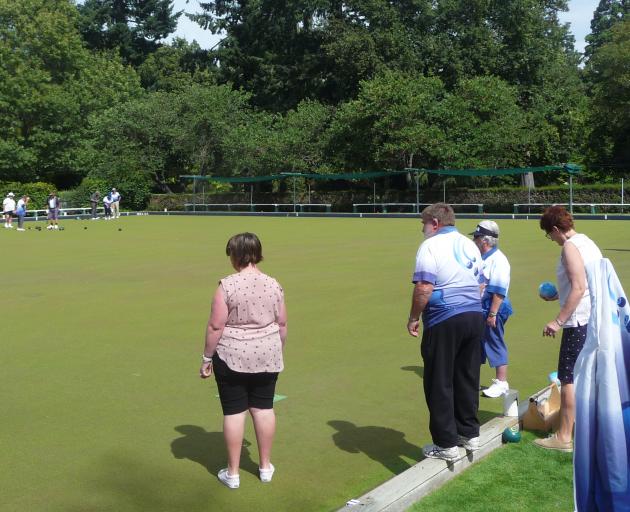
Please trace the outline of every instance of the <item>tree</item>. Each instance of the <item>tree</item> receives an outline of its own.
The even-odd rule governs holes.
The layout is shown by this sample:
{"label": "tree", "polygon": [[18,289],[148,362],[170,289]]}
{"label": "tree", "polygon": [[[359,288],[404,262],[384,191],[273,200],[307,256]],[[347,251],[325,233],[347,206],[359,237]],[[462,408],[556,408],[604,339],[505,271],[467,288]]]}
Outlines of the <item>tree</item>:
{"label": "tree", "polygon": [[522,166],[526,164],[527,116],[519,105],[517,88],[496,77],[487,76],[462,80],[446,98],[442,109],[445,137],[448,141],[446,147],[450,149],[443,157],[441,166],[455,168],[501,168]]}
{"label": "tree", "polygon": [[288,112],[278,120],[275,126],[276,137],[277,141],[276,157],[277,168],[288,171],[315,172],[321,169],[326,164],[328,144],[327,130],[332,118],[332,109],[318,102],[310,100],[305,100],[298,105],[296,109]]}
{"label": "tree", "polygon": [[585,57],[589,61],[598,48],[611,40],[611,36],[610,29],[617,23],[625,19],[630,12],[630,1],[626,0],[600,0],[599,4],[594,13],[591,23],[591,32],[586,38]]}
{"label": "tree", "polygon": [[594,52],[589,63],[596,78],[592,91],[590,121],[592,128],[590,139],[590,152],[588,162],[595,168],[604,169],[603,175],[618,174],[630,168],[630,18],[616,24],[610,30],[610,42],[605,43]]}
{"label": "tree", "polygon": [[91,175],[111,181],[135,176],[138,182],[147,183],[164,192],[171,192],[173,186],[178,183],[180,174],[221,175],[231,175],[243,168],[243,163],[253,161],[243,149],[250,146],[252,140],[245,140],[237,147],[238,137],[233,133],[243,134],[243,127],[252,126],[259,120],[248,104],[249,98],[246,94],[231,90],[230,86],[202,86],[194,84],[187,88],[169,92],[155,92],[117,106],[93,117],[91,125],[91,138],[85,150],[92,167]]}
{"label": "tree", "polygon": [[94,55],[84,48],[76,27],[77,15],[74,4],[69,0],[24,0],[20,2],[0,0],[0,111],[3,121],[0,127],[0,172],[4,178],[25,181],[45,180],[55,183],[59,187],[67,187],[79,182],[87,171],[81,167],[77,152],[85,135],[88,116],[93,112],[107,108],[140,93],[139,85],[134,72],[122,66],[118,59],[105,55]]}
{"label": "tree", "polygon": [[461,80],[450,93],[437,77],[428,78],[387,71],[373,80],[364,82],[357,99],[341,106],[332,124],[330,138],[336,149],[335,153],[341,164],[349,168],[372,169],[413,167],[418,168],[506,167],[522,165],[525,159],[526,115],[519,105],[517,89],[496,77],[480,77]]}
{"label": "tree", "polygon": [[215,84],[217,69],[209,52],[203,49],[195,42],[189,43],[183,39],[176,38],[171,45],[166,45],[159,48],[146,59],[138,68],[138,73],[140,77],[142,86],[149,91],[171,91],[187,88],[193,83]]}
{"label": "tree", "polygon": [[172,0],[87,0],[82,4],[78,4],[80,31],[88,47],[93,50],[117,50],[125,63],[129,63],[135,66],[140,65],[147,57],[161,46],[161,41],[176,30],[178,19],[182,12],[173,13]]}

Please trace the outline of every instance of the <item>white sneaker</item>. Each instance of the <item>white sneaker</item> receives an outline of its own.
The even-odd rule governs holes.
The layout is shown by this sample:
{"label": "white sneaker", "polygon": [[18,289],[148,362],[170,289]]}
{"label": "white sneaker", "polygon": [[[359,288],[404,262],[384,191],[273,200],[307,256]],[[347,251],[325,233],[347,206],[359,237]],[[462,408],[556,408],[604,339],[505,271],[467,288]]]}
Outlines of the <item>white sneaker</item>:
{"label": "white sneaker", "polygon": [[240,475],[229,475],[227,467],[219,471],[217,475],[218,478],[223,484],[232,489],[237,489],[240,485]]}
{"label": "white sneaker", "polygon": [[54,229],[57,230],[59,229],[59,226],[58,225],[54,225]]}
{"label": "white sneaker", "polygon": [[469,438],[459,435],[458,438],[458,446],[462,447],[468,451],[474,451],[478,450],[480,446],[479,443],[479,437]]}
{"label": "white sneaker", "polygon": [[506,393],[509,389],[509,385],[507,381],[501,381],[497,379],[492,379],[492,384],[488,388],[483,390],[482,393],[487,397],[496,398]]}
{"label": "white sneaker", "polygon": [[271,481],[275,470],[275,467],[270,462],[270,467],[266,469],[259,468],[259,473],[260,479],[261,481],[266,483]]}
{"label": "white sneaker", "polygon": [[425,457],[430,458],[440,459],[448,461],[453,461],[460,458],[459,450],[457,446],[449,448],[443,448],[436,445],[431,444],[423,447],[423,453]]}
{"label": "white sneaker", "polygon": [[50,225],[45,229],[50,230],[54,229],[53,228],[53,227],[54,226]]}

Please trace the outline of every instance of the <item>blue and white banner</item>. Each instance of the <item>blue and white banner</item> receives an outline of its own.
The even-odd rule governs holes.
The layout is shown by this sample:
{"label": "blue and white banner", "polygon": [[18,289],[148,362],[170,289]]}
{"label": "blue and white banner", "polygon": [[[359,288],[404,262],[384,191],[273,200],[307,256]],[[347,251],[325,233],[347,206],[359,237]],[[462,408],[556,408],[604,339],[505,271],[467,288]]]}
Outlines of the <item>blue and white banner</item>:
{"label": "blue and white banner", "polygon": [[591,314],[588,326],[587,339],[575,365],[574,378],[576,405],[576,416],[574,450],[574,497],[577,512],[630,512],[630,385],[628,371],[630,367],[630,304],[609,259],[601,259],[587,265],[586,271],[591,297]]}

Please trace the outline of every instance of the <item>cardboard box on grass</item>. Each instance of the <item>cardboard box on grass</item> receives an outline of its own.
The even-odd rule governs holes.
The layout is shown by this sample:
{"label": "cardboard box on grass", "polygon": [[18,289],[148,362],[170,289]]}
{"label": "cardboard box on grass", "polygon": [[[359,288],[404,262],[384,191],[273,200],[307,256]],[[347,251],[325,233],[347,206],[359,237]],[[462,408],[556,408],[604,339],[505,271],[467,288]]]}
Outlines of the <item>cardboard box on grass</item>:
{"label": "cardboard box on grass", "polygon": [[550,432],[554,432],[559,428],[560,418],[559,409],[560,411],[560,393],[557,384],[553,383],[529,398],[529,405],[522,419],[523,425],[523,429]]}

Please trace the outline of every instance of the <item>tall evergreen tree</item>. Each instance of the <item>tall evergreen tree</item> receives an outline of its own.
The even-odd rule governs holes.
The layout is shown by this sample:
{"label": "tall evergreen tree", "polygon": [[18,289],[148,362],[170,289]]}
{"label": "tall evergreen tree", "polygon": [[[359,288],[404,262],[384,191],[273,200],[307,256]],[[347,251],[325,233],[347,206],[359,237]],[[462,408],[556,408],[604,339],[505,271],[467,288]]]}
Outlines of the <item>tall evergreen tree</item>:
{"label": "tall evergreen tree", "polygon": [[118,49],[124,62],[137,66],[143,62],[147,56],[158,49],[161,45],[160,41],[175,31],[181,12],[173,13],[173,0],[87,0],[82,4],[77,5],[80,15],[79,24],[81,33],[88,47],[97,50],[105,50]]}
{"label": "tall evergreen tree", "polygon": [[589,121],[592,128],[588,147],[589,151],[588,161],[593,168],[600,171],[601,176],[625,174],[630,167],[630,18],[614,24],[610,31],[610,41],[600,46],[594,53],[589,63],[591,73],[596,79],[592,86],[591,108]]}
{"label": "tall evergreen tree", "polygon": [[585,58],[590,59],[598,48],[611,40],[610,29],[618,22],[624,19],[630,12],[630,0],[601,0],[594,13],[591,23],[591,33],[585,37],[587,44],[585,48]]}

